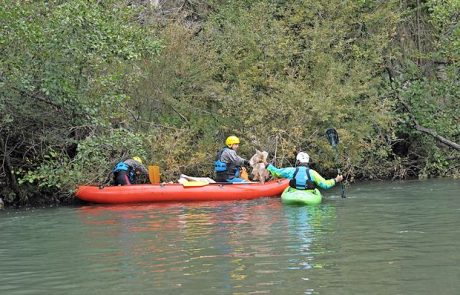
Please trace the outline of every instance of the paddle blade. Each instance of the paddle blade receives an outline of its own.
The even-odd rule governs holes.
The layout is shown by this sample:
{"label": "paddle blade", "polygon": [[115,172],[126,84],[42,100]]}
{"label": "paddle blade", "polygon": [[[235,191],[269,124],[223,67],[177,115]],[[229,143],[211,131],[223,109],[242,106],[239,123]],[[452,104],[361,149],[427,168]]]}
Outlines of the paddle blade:
{"label": "paddle blade", "polygon": [[341,196],[342,198],[346,198],[344,185],[342,182],[341,187]]}
{"label": "paddle blade", "polygon": [[326,135],[330,144],[334,147],[336,147],[338,145],[339,141],[339,137],[337,132],[334,128],[330,128],[326,130]]}
{"label": "paddle blade", "polygon": [[204,186],[209,185],[209,183],[204,181],[187,181],[182,184],[184,188],[185,187],[200,187]]}
{"label": "paddle blade", "polygon": [[148,169],[149,175],[149,179],[151,184],[159,184],[160,182],[160,171],[159,166],[149,166]]}

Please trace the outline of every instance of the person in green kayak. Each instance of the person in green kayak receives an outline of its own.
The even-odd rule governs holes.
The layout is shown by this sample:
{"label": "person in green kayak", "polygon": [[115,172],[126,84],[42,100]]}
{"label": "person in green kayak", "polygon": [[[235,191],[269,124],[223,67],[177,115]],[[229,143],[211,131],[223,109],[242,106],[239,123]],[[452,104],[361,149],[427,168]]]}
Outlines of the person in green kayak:
{"label": "person in green kayak", "polygon": [[131,159],[126,160],[118,163],[113,170],[113,185],[128,185],[135,184],[136,182],[137,175],[141,174],[148,175],[148,171],[144,165],[140,157],[136,156]]}
{"label": "person in green kayak", "polygon": [[237,155],[237,151],[239,147],[240,141],[238,137],[234,136],[230,136],[225,140],[226,147],[222,148],[217,154],[214,164],[214,170],[216,175],[215,180],[218,182],[228,182],[232,183],[241,182],[246,182],[244,179],[240,178],[240,171],[242,166],[249,166],[249,161]]}
{"label": "person in green kayak", "polygon": [[343,180],[343,175],[338,175],[334,178],[326,180],[319,173],[314,170],[309,168],[309,155],[304,152],[299,152],[296,157],[297,167],[276,168],[275,166],[271,164],[265,163],[268,171],[274,176],[281,178],[285,178],[290,179],[290,187],[300,190],[313,190],[317,187],[325,189],[331,188]]}

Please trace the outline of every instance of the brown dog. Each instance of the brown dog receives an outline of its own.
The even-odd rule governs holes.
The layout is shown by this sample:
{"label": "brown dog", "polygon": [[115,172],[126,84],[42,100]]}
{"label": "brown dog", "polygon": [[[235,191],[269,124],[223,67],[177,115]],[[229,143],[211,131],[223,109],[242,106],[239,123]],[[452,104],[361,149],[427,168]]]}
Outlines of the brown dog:
{"label": "brown dog", "polygon": [[252,169],[253,180],[257,180],[261,183],[264,183],[270,176],[269,172],[266,169],[265,164],[267,161],[268,153],[269,152],[256,150],[256,154],[253,155],[249,161],[250,165]]}

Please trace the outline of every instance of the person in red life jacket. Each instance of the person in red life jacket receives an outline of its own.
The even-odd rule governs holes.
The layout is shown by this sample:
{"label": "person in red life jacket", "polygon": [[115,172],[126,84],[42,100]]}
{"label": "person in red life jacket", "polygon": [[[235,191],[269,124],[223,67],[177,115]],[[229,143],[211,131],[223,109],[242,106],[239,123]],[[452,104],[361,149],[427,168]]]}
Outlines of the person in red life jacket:
{"label": "person in red life jacket", "polygon": [[234,136],[230,136],[225,140],[226,147],[222,148],[217,154],[214,164],[214,170],[216,175],[215,180],[218,182],[227,182],[231,183],[242,182],[246,182],[244,179],[240,178],[240,171],[242,166],[249,166],[249,161],[237,155],[237,151],[239,147],[240,141],[238,137]]}
{"label": "person in red life jacket", "polygon": [[298,152],[296,159],[297,167],[277,168],[274,165],[266,163],[267,170],[273,175],[280,178],[285,178],[290,179],[290,187],[301,190],[313,190],[318,187],[323,189],[327,189],[331,188],[343,180],[343,175],[338,175],[334,178],[326,180],[319,173],[314,170],[309,168],[309,155],[304,152]]}
{"label": "person in red life jacket", "polygon": [[148,175],[148,171],[144,165],[140,157],[136,156],[131,159],[126,160],[118,163],[113,170],[113,181],[114,185],[127,185],[136,184],[136,179],[139,174],[143,174]]}

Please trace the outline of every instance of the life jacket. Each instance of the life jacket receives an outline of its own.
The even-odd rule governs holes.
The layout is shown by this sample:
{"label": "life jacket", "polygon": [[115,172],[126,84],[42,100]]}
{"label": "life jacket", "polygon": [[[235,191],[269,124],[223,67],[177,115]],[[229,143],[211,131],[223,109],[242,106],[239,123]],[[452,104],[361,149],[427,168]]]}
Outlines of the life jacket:
{"label": "life jacket", "polygon": [[311,179],[309,171],[310,170],[309,168],[304,166],[299,166],[301,167],[297,167],[292,179],[291,179],[289,183],[290,187],[301,190],[311,190],[316,188],[315,184]]}
{"label": "life jacket", "polygon": [[217,153],[216,159],[214,163],[214,171],[216,172],[216,176],[218,180],[219,181],[223,181],[227,179],[231,179],[235,177],[239,177],[240,173],[240,167],[235,165],[234,163],[227,163],[221,160],[222,155],[225,150],[229,148],[225,147]]}
{"label": "life jacket", "polygon": [[123,162],[118,162],[120,163],[117,163],[113,171],[114,172],[124,171],[128,171],[130,168],[130,166]]}
{"label": "life jacket", "polygon": [[113,171],[112,172],[114,173],[122,171],[126,171],[126,172],[131,183],[135,183],[135,172],[133,168],[129,165],[123,162],[118,162],[120,163],[117,163]]}
{"label": "life jacket", "polygon": [[220,173],[227,172],[228,168],[228,166],[226,162],[221,161],[221,157],[223,152],[226,148],[222,148],[217,154],[216,159],[214,163],[214,170],[216,173]]}

